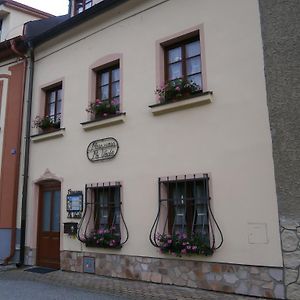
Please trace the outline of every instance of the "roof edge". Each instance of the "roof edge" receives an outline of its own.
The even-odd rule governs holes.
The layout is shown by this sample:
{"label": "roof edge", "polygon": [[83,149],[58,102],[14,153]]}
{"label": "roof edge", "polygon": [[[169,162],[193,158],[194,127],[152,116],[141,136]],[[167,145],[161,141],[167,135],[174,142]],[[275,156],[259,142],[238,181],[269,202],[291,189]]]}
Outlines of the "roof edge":
{"label": "roof edge", "polygon": [[90,20],[95,17],[115,8],[124,3],[130,0],[105,0],[95,5],[83,12],[78,14],[56,26],[45,32],[43,34],[36,37],[31,40],[33,46],[35,47],[40,45],[54,38],[83,23]]}

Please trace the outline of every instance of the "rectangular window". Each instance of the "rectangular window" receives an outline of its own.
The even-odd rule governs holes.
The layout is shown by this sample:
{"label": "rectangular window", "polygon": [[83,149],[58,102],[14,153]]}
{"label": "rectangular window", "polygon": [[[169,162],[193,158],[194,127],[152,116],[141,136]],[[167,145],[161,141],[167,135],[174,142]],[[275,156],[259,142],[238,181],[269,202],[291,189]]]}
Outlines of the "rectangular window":
{"label": "rectangular window", "polygon": [[74,5],[74,13],[75,15],[80,13],[91,7],[93,3],[92,0],[75,0]]}
{"label": "rectangular window", "polygon": [[197,85],[197,88],[200,92],[202,89],[202,80],[201,59],[201,55],[199,34],[197,36],[183,40],[179,42],[173,43],[165,47],[164,46],[165,60],[165,78],[166,82],[170,82],[175,81],[180,79],[188,82]]}
{"label": "rectangular window", "polygon": [[50,89],[46,90],[45,114],[45,116],[49,118],[52,122],[56,124],[60,124],[61,119],[62,107],[62,84],[57,86]]}
{"label": "rectangular window", "polygon": [[119,107],[120,93],[120,70],[119,65],[117,65],[101,70],[97,72],[97,85],[96,98],[101,100],[102,101],[106,101],[110,102],[115,101],[118,105],[118,109]]}
{"label": "rectangular window", "polygon": [[106,186],[102,187],[93,189],[94,205],[94,218],[95,230],[102,230],[111,229],[113,226],[116,234],[120,234],[120,186]]}
{"label": "rectangular window", "polygon": [[[79,240],[87,245],[87,247],[114,248],[121,248],[124,243],[128,240],[128,230],[123,217],[121,209],[121,186],[120,182],[109,182],[107,183],[99,183],[86,185],[86,200],[85,211],[83,215],[83,222],[79,227],[78,232]],[[123,240],[121,234],[121,223],[124,225],[125,233]]]}
{"label": "rectangular window", "polygon": [[159,201],[167,203],[167,217],[166,229],[168,234],[173,235],[179,233],[183,233],[190,237],[193,235],[201,236],[202,241],[209,244],[209,219],[208,202],[209,198],[208,185],[208,177],[205,176],[200,178],[195,177],[189,178],[185,177],[181,178],[177,177],[174,179],[163,179],[159,181],[161,199]]}

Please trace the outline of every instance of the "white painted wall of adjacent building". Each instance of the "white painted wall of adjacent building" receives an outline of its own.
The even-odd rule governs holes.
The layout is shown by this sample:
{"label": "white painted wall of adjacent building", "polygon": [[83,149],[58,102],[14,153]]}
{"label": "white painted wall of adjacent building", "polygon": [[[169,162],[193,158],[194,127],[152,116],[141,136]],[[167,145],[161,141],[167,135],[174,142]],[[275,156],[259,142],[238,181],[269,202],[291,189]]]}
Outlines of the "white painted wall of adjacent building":
{"label": "white painted wall of adjacent building", "polygon": [[[224,245],[210,258],[198,257],[193,259],[254,265],[282,266],[271,142],[267,108],[259,12],[257,1],[239,0],[218,1],[214,0],[163,1],[152,0],[148,1],[131,1],[84,24],[39,47],[36,51],[33,103],[33,117],[38,114],[43,97],[40,87],[63,79],[63,125],[66,129],[64,137],[31,144],[28,206],[27,247],[36,248],[37,200],[34,183],[48,169],[63,180],[62,184],[61,223],[67,222],[65,200],[68,189],[83,190],[85,183],[115,181],[121,181],[123,185],[123,207],[124,217],[129,228],[130,238],[118,254],[163,257],[149,242],[148,235],[158,209],[157,177],[207,172],[211,175],[211,191],[213,211],[224,233]],[[156,102],[154,92],[156,85],[156,41],[200,24],[203,26],[207,88],[215,93],[213,103],[203,106],[155,117],[147,106]],[[88,132],[84,131],[79,123],[88,119],[85,109],[90,101],[90,66],[103,57],[114,53],[121,53],[123,57],[123,110],[127,113],[125,123]],[[105,162],[91,163],[86,156],[86,148],[91,141],[111,136],[116,138],[120,146],[117,158]],[[78,241],[61,234],[61,250],[82,250],[114,253],[117,251],[86,248]],[[252,223],[266,226],[266,243],[249,243],[249,238],[265,234],[262,229],[256,233]]]}
{"label": "white painted wall of adjacent building", "polygon": [[0,17],[3,21],[2,26],[1,36],[0,38],[1,42],[23,34],[23,28],[24,24],[30,21],[32,21],[40,19],[40,18],[12,8],[8,7],[4,5],[0,5]]}

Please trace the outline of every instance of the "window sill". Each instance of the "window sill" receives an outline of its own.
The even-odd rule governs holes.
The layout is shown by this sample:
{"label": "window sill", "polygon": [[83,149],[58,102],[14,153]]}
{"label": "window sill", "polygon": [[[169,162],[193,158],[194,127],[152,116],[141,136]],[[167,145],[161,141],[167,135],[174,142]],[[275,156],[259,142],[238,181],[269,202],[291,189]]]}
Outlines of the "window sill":
{"label": "window sill", "polygon": [[65,131],[65,128],[61,128],[53,131],[40,133],[35,135],[32,135],[31,137],[31,141],[36,142],[38,142],[46,140],[52,139],[63,136]]}
{"label": "window sill", "polygon": [[118,250],[122,248],[122,245],[119,244],[119,245],[111,247],[109,246],[101,246],[96,243],[96,241],[86,241],[85,244],[86,247],[97,248],[110,249],[114,250]]}
{"label": "window sill", "polygon": [[125,122],[125,118],[126,112],[122,113],[102,119],[97,119],[85,122],[79,123],[81,124],[83,129],[87,131],[90,130],[96,129],[98,128],[110,126]]}
{"label": "window sill", "polygon": [[192,95],[188,98],[182,100],[178,100],[173,102],[164,103],[160,103],[148,106],[150,107],[153,114],[154,115],[159,115],[171,112],[194,107],[210,103],[213,101],[213,94],[210,90],[209,92],[207,92],[195,95]]}

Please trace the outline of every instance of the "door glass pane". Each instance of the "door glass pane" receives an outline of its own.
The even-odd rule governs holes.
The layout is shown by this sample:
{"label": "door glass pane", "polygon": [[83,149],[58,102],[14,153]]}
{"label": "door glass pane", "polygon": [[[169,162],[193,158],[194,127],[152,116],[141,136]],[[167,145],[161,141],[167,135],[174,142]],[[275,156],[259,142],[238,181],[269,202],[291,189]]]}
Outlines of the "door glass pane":
{"label": "door glass pane", "polygon": [[180,63],[174,63],[176,64],[169,65],[169,78],[167,79],[172,80],[177,78],[181,78],[182,76],[182,63],[178,62]]}
{"label": "door glass pane", "polygon": [[201,75],[202,74],[195,74],[197,75],[189,76],[188,75],[188,79],[189,81],[194,83],[198,85],[200,90],[201,88],[202,90]]}
{"label": "door glass pane", "polygon": [[112,85],[112,96],[113,98],[119,96],[120,92],[119,86],[119,82],[117,81],[118,82],[114,82]]}
{"label": "door glass pane", "polygon": [[55,191],[54,193],[54,197],[53,201],[54,201],[53,205],[52,222],[52,232],[60,232],[60,198],[61,194],[60,191]]}
{"label": "door glass pane", "polygon": [[119,73],[119,68],[117,69],[112,70],[112,81],[114,82],[115,81],[119,81],[120,78]]}
{"label": "door glass pane", "polygon": [[101,81],[100,85],[103,86],[101,85],[105,85],[109,84],[109,72],[104,72],[106,73],[102,73],[101,76]]}
{"label": "door glass pane", "polygon": [[168,51],[168,62],[171,63],[177,62],[182,60],[182,58],[181,47],[177,47],[179,48],[175,48]]}
{"label": "door glass pane", "polygon": [[186,45],[186,55],[187,59],[189,57],[195,56],[200,54],[200,43],[199,41],[195,41],[195,42],[190,43]]}
{"label": "door glass pane", "polygon": [[51,192],[44,192],[43,197],[43,212],[42,217],[43,215],[42,224],[42,229],[44,232],[48,232],[50,231],[50,227],[51,205]]}
{"label": "door glass pane", "polygon": [[200,62],[200,57],[198,56],[187,60],[186,63],[187,71],[187,75],[191,75],[197,73],[199,73],[201,71]]}
{"label": "door glass pane", "polygon": [[101,88],[101,100],[105,100],[109,98],[109,86],[107,85],[102,87]]}

